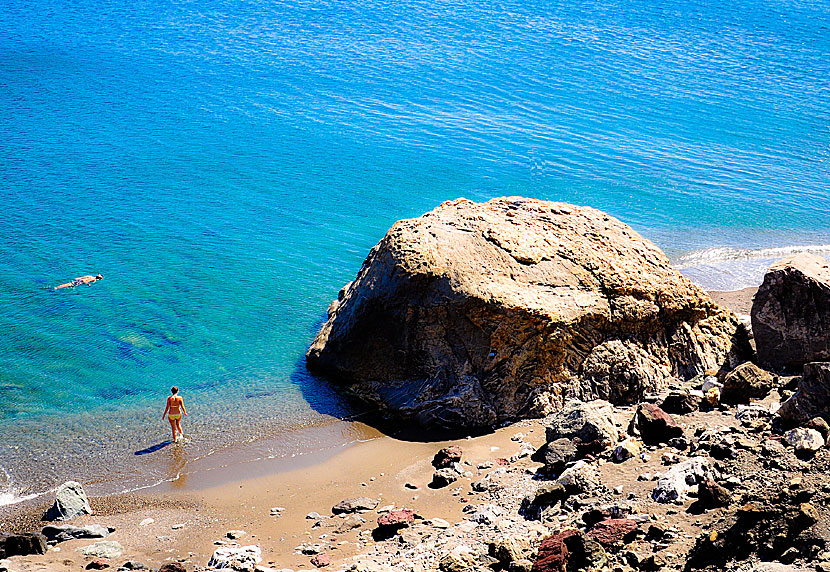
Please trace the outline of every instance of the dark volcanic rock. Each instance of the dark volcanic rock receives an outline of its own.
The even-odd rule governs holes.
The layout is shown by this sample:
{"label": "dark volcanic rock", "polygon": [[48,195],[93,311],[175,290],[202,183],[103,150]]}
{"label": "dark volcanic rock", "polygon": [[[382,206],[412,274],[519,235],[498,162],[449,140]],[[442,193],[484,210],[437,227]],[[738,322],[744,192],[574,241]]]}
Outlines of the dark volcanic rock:
{"label": "dark volcanic rock", "polygon": [[544,463],[544,473],[557,475],[563,471],[569,463],[579,458],[577,447],[572,439],[562,438],[542,445],[531,457],[534,461]]}
{"label": "dark volcanic rock", "polygon": [[800,254],[777,262],[767,271],[762,284],[755,295],[751,311],[752,327],[756,343],[758,360],[761,364],[774,370],[799,368],[809,361],[830,361],[830,267],[825,259],[811,254]]}
{"label": "dark volcanic rock", "polygon": [[575,446],[586,449],[602,450],[615,444],[618,439],[618,432],[613,420],[613,406],[606,401],[598,400],[587,403],[576,400],[570,400],[565,403],[563,408],[545,419],[546,442],[550,443],[563,439],[574,441]]}
{"label": "dark volcanic rock", "polygon": [[662,403],[660,407],[666,412],[672,414],[687,414],[699,410],[702,398],[692,394],[687,390],[672,390]]}
{"label": "dark volcanic rock", "polygon": [[88,563],[85,567],[86,570],[102,570],[110,567],[110,564],[104,560],[99,559],[95,559]]}
{"label": "dark volcanic rock", "polygon": [[795,394],[782,404],[779,413],[782,419],[788,424],[797,425],[808,422],[815,417],[821,417],[830,422],[830,363],[826,362],[804,364],[804,372],[798,384],[798,389]]}
{"label": "dark volcanic rock", "polygon": [[437,469],[448,468],[461,461],[463,453],[462,448],[457,445],[451,445],[440,450],[436,453],[432,461],[432,465]]}
{"label": "dark volcanic rock", "polygon": [[183,563],[177,562],[170,562],[172,563],[167,563],[163,565],[159,568],[158,572],[186,572],[186,568]]}
{"label": "dark volcanic rock", "polygon": [[565,488],[561,483],[554,482],[542,485],[531,495],[526,496],[523,500],[521,505],[520,512],[528,518],[533,519],[539,518],[540,513],[544,508],[552,506],[569,496]]}
{"label": "dark volcanic rock", "polygon": [[446,487],[456,481],[457,481],[459,475],[455,470],[447,468],[445,469],[440,469],[434,473],[431,483],[427,486],[434,489]]}
{"label": "dark volcanic rock", "polygon": [[60,525],[62,526],[49,525],[45,526],[41,531],[48,541],[62,542],[75,539],[90,538],[103,538],[111,532],[108,528],[95,524],[85,526],[81,527],[70,525]]}
{"label": "dark volcanic rock", "polygon": [[731,496],[728,490],[721,486],[711,479],[706,479],[698,484],[698,501],[702,507],[707,508],[725,507],[729,505],[731,501]]}
{"label": "dark volcanic rock", "polygon": [[746,362],[735,369],[726,376],[721,393],[721,400],[726,403],[749,403],[751,398],[760,399],[764,397],[772,390],[774,383],[773,375],[750,362]]}
{"label": "dark volcanic rock", "polygon": [[33,554],[45,554],[47,546],[45,537],[39,533],[33,533],[13,534],[0,532],[0,559],[4,559],[13,556],[23,556]]}
{"label": "dark volcanic rock", "polygon": [[639,405],[636,411],[635,416],[632,420],[632,428],[634,433],[639,434],[644,443],[654,445],[666,442],[672,439],[683,435],[683,429],[666,413],[656,405],[649,403],[644,403]]}
{"label": "dark volcanic rock", "polygon": [[706,293],[680,274],[661,251],[623,223],[595,209],[508,196],[480,204],[462,199],[447,202],[421,217],[397,222],[371,251],[354,281],[345,287],[306,355],[308,367],[348,386],[350,392],[378,406],[390,417],[414,420],[424,426],[457,428],[490,427],[504,421],[545,415],[561,407],[564,396],[635,403],[643,394],[709,370],[735,367],[749,352],[747,336],[733,312],[719,308]]}

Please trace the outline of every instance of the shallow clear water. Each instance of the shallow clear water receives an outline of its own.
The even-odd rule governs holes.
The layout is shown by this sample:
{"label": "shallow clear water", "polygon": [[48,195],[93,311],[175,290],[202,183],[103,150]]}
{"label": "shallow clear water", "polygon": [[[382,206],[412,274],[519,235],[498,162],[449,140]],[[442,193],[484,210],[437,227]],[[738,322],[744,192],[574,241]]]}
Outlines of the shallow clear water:
{"label": "shallow clear water", "polygon": [[[301,359],[330,301],[393,221],[427,212],[445,199],[522,195],[595,206],[620,218],[660,245],[686,273],[706,286],[727,289],[756,284],[770,258],[764,249],[830,244],[830,9],[827,1],[625,1],[569,3],[452,1],[119,2],[7,0],[0,16],[0,459],[16,496],[42,490],[69,476],[91,481],[165,476],[155,453],[140,457],[133,453],[165,438],[169,427],[159,419],[169,385],[180,385],[192,414],[185,426],[198,437],[189,448],[197,456],[259,436],[270,436],[349,413],[327,386],[305,374]],[[51,293],[49,286],[99,271],[106,279],[92,286]]]}

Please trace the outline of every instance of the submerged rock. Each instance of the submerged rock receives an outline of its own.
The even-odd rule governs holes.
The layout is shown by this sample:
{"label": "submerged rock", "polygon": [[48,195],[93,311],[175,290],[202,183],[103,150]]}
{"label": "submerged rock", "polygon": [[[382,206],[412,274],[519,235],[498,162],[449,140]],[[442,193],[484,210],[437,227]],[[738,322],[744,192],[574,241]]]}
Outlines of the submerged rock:
{"label": "submerged rock", "polygon": [[754,298],[751,315],[758,359],[761,364],[772,369],[796,369],[808,362],[830,360],[830,264],[824,259],[815,255],[803,253],[779,261],[768,270]]}
{"label": "submerged rock", "polygon": [[677,379],[688,379],[709,369],[733,368],[749,351],[746,334],[733,313],[719,308],[709,296],[674,269],[664,253],[625,224],[595,209],[514,197],[476,203],[463,199],[447,202],[424,216],[397,222],[369,254],[355,281],[344,288],[306,356],[309,368],[346,384],[353,393],[377,405],[389,415],[436,427],[491,427],[503,421],[542,416],[562,407],[564,397],[630,402]]}

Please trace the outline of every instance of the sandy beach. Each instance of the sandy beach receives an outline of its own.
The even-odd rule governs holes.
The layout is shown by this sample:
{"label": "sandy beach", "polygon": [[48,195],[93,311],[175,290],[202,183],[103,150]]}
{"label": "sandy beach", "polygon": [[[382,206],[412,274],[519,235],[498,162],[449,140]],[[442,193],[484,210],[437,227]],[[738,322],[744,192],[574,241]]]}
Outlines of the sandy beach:
{"label": "sandy beach", "polygon": [[[530,460],[526,449],[539,447],[545,442],[544,427],[539,420],[526,420],[485,435],[448,441],[418,441],[398,439],[356,422],[350,430],[363,439],[343,446],[333,454],[331,448],[292,459],[239,460],[209,471],[184,472],[180,479],[138,492],[90,499],[95,514],[75,518],[72,525],[100,524],[116,530],[105,539],[117,541],[124,547],[124,553],[113,566],[128,560],[139,561],[153,569],[177,560],[189,569],[204,567],[217,547],[223,543],[256,544],[262,549],[263,565],[274,568],[311,569],[310,556],[297,549],[305,543],[322,544],[334,567],[372,546],[369,534],[384,507],[410,508],[427,521],[435,517],[453,523],[463,519],[463,507],[477,499],[469,484],[501,465],[528,485],[539,464]],[[91,561],[75,550],[92,542],[88,539],[61,543],[43,555],[11,558],[10,570],[77,570]],[[471,474],[450,486],[437,489],[428,487],[434,471],[430,463],[438,449],[453,444],[463,447],[465,467]],[[19,532],[39,530],[47,523],[39,521],[52,499],[43,499],[39,502],[0,508],[2,530]],[[604,466],[603,475],[608,482],[625,482],[625,493],[647,497],[652,483],[637,481],[638,472],[660,469],[660,458],[657,454],[648,464]],[[367,524],[355,530],[336,532],[343,517],[332,516],[331,507],[345,498],[368,497],[378,500],[378,510],[364,515]],[[711,293],[715,299],[739,312],[748,309],[754,289],[728,293]],[[736,420],[731,414],[717,411],[691,417],[688,424],[703,428]],[[690,546],[693,531],[716,517],[688,521],[684,546]],[[677,512],[673,505],[649,505],[654,520]],[[634,409],[624,407],[618,411],[618,425],[624,428]],[[228,531],[241,531],[238,539],[228,539]],[[315,511],[321,518],[306,518]]]}

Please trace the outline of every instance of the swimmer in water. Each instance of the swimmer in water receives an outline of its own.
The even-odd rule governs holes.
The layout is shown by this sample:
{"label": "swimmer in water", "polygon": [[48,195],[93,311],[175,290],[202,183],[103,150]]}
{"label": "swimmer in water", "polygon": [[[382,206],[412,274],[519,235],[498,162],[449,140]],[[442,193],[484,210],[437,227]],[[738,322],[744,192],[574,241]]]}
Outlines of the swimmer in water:
{"label": "swimmer in water", "polygon": [[188,416],[183,403],[183,398],[178,393],[178,388],[174,386],[171,389],[172,396],[168,396],[165,410],[162,417],[163,420],[167,416],[170,423],[174,442],[177,442],[177,431],[180,436],[184,437],[183,431],[181,425],[182,414]]}
{"label": "swimmer in water", "polygon": [[88,275],[76,278],[73,281],[59,285],[52,289],[55,290],[70,287],[74,287],[85,284],[90,285],[96,281],[104,279],[101,274],[97,274],[96,276]]}

